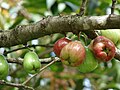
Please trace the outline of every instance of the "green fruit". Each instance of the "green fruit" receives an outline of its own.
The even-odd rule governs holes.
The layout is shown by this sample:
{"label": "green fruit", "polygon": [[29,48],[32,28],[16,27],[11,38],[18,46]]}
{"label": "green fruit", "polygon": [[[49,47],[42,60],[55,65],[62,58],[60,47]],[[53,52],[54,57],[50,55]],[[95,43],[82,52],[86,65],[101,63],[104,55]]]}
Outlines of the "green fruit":
{"label": "green fruit", "polygon": [[117,43],[116,46],[119,50],[120,48],[120,32],[119,30],[118,37],[119,38]]}
{"label": "green fruit", "polygon": [[89,48],[86,47],[85,50],[86,48],[86,55],[85,59],[82,64],[81,63],[78,67],[78,70],[83,73],[91,72],[92,71],[97,68],[98,64],[98,62],[96,58],[94,56],[92,52]]}
{"label": "green fruit", "polygon": [[28,52],[24,57],[23,64],[23,66],[26,72],[33,74],[37,73],[39,70],[41,66],[41,64],[37,55],[35,52],[30,52],[32,51]]}
{"label": "green fruit", "polygon": [[0,79],[2,79],[6,78],[7,74],[8,76],[9,71],[9,67],[7,62],[4,56],[2,55],[0,55]]}
{"label": "green fruit", "polygon": [[54,72],[61,72],[65,69],[64,68],[61,62],[57,62],[55,63],[50,66],[50,70]]}
{"label": "green fruit", "polygon": [[120,48],[120,29],[115,29],[113,30],[101,30],[101,35],[106,37],[110,39],[116,46],[119,50]]}
{"label": "green fruit", "polygon": [[114,44],[118,44],[117,43],[120,38],[120,30],[119,29],[115,29],[113,30],[101,30],[101,35],[106,37],[111,40]]}

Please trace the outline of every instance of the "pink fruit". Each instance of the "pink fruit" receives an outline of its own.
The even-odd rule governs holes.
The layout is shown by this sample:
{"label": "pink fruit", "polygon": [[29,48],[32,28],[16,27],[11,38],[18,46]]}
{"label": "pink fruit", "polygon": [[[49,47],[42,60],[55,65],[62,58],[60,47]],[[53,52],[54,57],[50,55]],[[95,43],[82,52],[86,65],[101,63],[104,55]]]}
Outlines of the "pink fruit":
{"label": "pink fruit", "polygon": [[62,48],[60,55],[61,60],[63,64],[70,66],[78,66],[82,63],[85,58],[85,53],[86,55],[85,51],[85,48],[84,47],[80,41],[74,41],[67,44],[67,45]]}
{"label": "pink fruit", "polygon": [[115,55],[115,46],[113,42],[109,39],[103,36],[99,36],[95,38],[90,45],[90,47],[96,57],[97,58],[105,62],[110,61]]}
{"label": "pink fruit", "polygon": [[68,38],[64,37],[65,38],[62,38],[57,41],[56,42],[54,45],[53,50],[58,57],[60,56],[61,49],[70,42],[72,41]]}

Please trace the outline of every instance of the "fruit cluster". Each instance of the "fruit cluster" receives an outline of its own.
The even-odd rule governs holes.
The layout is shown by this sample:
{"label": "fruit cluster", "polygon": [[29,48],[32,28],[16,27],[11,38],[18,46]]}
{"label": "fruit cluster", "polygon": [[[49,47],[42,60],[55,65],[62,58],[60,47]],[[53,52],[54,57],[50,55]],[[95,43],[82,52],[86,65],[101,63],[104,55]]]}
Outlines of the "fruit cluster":
{"label": "fruit cluster", "polygon": [[[56,55],[60,58],[62,63],[66,65],[74,67],[78,67],[79,71],[84,73],[93,71],[93,70],[97,68],[98,64],[100,61],[107,62],[113,59],[115,55],[116,49],[116,48],[120,49],[120,34],[119,30],[114,31],[112,30],[102,30],[100,31],[102,36],[99,36],[92,40],[88,46],[83,45],[82,42],[77,39],[77,41],[74,40],[74,41],[70,39],[65,37],[58,40],[54,45],[53,49]],[[41,66],[41,62],[39,60],[38,56],[35,52],[31,51],[29,51],[29,52],[25,54],[23,62],[23,67],[25,71],[31,74],[35,74],[35,73],[39,72]],[[6,58],[2,55],[0,53],[0,67],[3,67],[1,68],[0,69],[0,79],[3,79],[8,75],[9,71],[9,67]]]}
{"label": "fruit cluster", "polygon": [[[31,51],[29,51],[29,52],[25,54],[23,62],[23,67],[26,72],[31,74],[35,74],[35,73],[39,72],[39,70],[41,66],[41,64],[39,60],[38,56],[35,52]],[[8,63],[6,59],[3,55],[0,54],[0,68],[1,66],[0,71],[0,80],[3,79],[5,79],[9,72],[9,67]]]}
{"label": "fruit cluster", "polygon": [[65,37],[60,39],[54,44],[54,49],[53,47],[55,54],[59,57],[60,57],[62,63],[69,66],[73,66],[73,67],[77,66],[81,73],[82,71],[83,73],[92,71],[98,66],[98,62],[101,61],[105,62],[109,61],[113,59],[115,55],[115,46],[113,42],[109,39],[103,36],[99,36],[97,37],[91,41],[91,42],[88,46],[84,46],[80,41],[73,41]]}

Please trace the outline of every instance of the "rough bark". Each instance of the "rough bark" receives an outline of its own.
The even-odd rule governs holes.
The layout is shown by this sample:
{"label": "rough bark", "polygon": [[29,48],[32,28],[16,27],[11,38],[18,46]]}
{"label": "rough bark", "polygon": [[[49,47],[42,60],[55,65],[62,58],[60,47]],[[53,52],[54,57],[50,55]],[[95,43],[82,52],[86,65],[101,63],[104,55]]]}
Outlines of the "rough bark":
{"label": "rough bark", "polygon": [[37,38],[56,33],[71,32],[77,32],[87,30],[93,30],[110,29],[120,29],[120,15],[112,15],[96,16],[82,17],[75,15],[67,15],[65,16],[54,16],[52,17],[50,16],[46,18],[41,20],[38,22],[33,24],[17,26],[16,28],[9,30],[5,30],[7,31],[0,32],[0,47],[9,47],[14,46],[20,44],[25,44],[26,42]]}

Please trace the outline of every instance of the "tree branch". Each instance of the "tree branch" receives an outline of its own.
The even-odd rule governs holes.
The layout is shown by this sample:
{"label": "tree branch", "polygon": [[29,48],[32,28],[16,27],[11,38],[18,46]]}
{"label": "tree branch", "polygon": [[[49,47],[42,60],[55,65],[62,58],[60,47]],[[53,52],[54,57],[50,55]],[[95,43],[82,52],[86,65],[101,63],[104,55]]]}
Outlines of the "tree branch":
{"label": "tree branch", "polygon": [[82,0],[82,5],[81,3],[79,14],[80,16],[84,15],[86,6],[87,0]]}
{"label": "tree branch", "polygon": [[[22,65],[23,61],[23,59],[21,58],[16,58],[18,59],[14,58],[10,58],[6,60],[10,63],[15,63],[21,65]],[[39,60],[42,64],[46,64],[50,63],[53,59],[51,57],[49,58],[39,59]],[[53,57],[56,59],[58,59],[58,57]]]}
{"label": "tree branch", "polygon": [[0,47],[9,47],[14,46],[20,44],[25,44],[29,41],[37,38],[56,33],[71,32],[73,32],[75,30],[79,31],[90,30],[113,29],[120,29],[120,15],[112,15],[96,16],[86,17],[82,17],[75,15],[68,15],[64,16],[58,16],[48,17],[45,19],[43,19],[36,23],[35,24],[25,25],[18,26],[15,28],[14,29],[1,32],[0,33]]}
{"label": "tree branch", "polygon": [[21,65],[22,65],[23,61],[23,59],[19,58],[15,59],[17,58],[9,58],[7,59],[8,63],[15,63]]}
{"label": "tree branch", "polygon": [[0,80],[0,84],[3,85],[12,86],[13,87],[24,88],[26,90],[35,90],[33,88],[22,84],[11,83],[3,80]]}
{"label": "tree branch", "polygon": [[53,47],[53,45],[30,45],[23,47],[19,48],[9,51],[4,52],[5,57],[8,53],[10,53],[14,52],[18,50],[27,49],[33,47],[39,46],[44,47]]}

